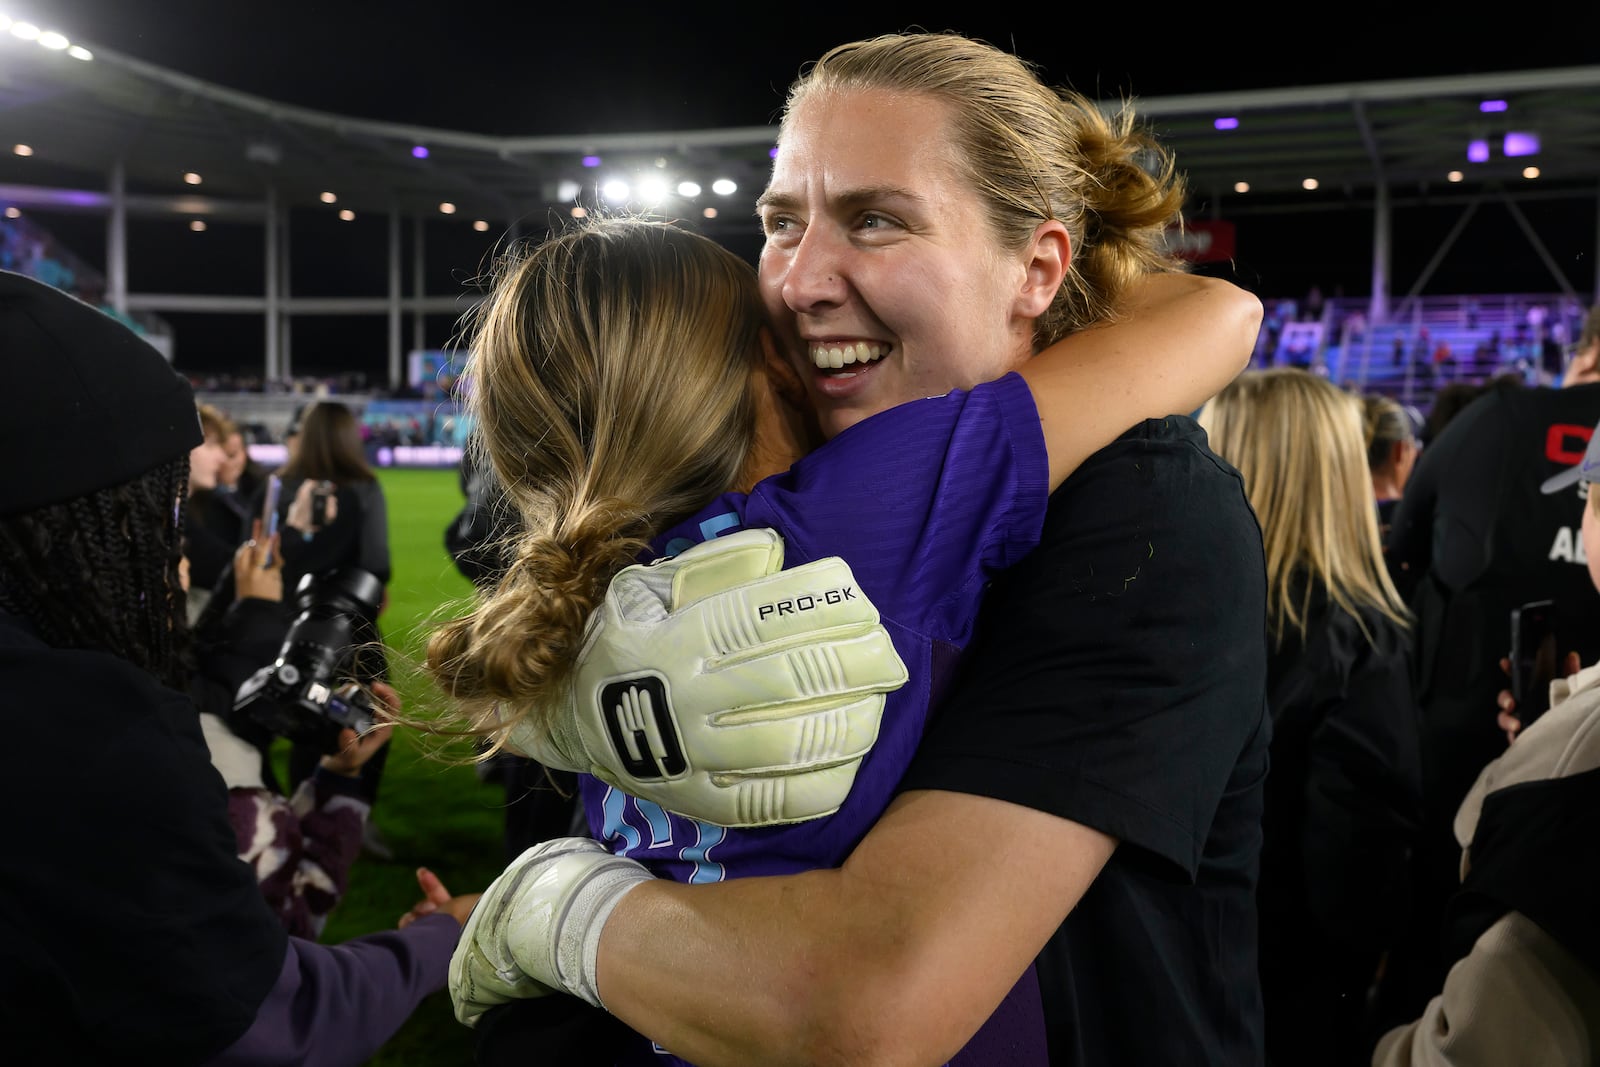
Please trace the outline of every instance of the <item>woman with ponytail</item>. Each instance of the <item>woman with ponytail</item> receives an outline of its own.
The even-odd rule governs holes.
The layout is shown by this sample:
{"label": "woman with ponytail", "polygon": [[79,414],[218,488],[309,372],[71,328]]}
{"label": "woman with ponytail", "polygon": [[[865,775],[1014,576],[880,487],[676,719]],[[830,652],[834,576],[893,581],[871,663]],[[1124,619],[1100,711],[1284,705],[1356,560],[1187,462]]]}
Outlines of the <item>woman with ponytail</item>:
{"label": "woman with ponytail", "polygon": [[[791,93],[760,214],[766,237],[758,278],[733,256],[672,227],[603,222],[557,238],[505,267],[480,312],[467,374],[485,456],[522,510],[528,537],[502,586],[434,637],[429,666],[477,728],[539,758],[571,721],[561,677],[581,662],[587,731],[598,692],[628,683],[601,711],[611,737],[570,753],[594,836],[530,848],[487,892],[451,965],[457,1017],[486,1029],[480,1062],[511,1061],[496,1003],[572,991],[650,1038],[592,1057],[622,1063],[891,1062],[1044,1063],[1046,1023],[1093,1062],[1248,1062],[1258,1037],[1252,901],[1263,732],[1260,543],[1237,479],[1184,416],[1246,365],[1260,321],[1259,301],[1227,284],[1181,275],[1167,245],[1185,195],[1171,158],[1130,120],[1048,87],[1017,57],[955,35],[910,34],[841,45],[815,64]],[[725,765],[730,786],[756,779],[754,810],[698,820],[640,794],[703,765],[711,738],[678,737],[690,760],[672,758],[645,665],[618,661],[604,681],[589,672],[594,640],[639,622],[692,565],[779,535],[785,576],[842,556],[853,579],[774,603],[713,595],[699,622],[644,650],[681,663],[722,664],[762,609],[802,617],[825,593],[870,597],[910,679],[886,698],[878,731],[838,808],[794,825],[767,825],[770,771],[803,755]],[[1032,964],[1081,899],[1086,917],[1046,994]],[[826,686],[838,665],[801,647],[795,684]],[[795,747],[830,750],[843,719],[826,715]],[[683,723],[724,715],[673,690],[669,702]],[[682,552],[663,566],[628,568],[608,596],[605,582],[621,565]]]}

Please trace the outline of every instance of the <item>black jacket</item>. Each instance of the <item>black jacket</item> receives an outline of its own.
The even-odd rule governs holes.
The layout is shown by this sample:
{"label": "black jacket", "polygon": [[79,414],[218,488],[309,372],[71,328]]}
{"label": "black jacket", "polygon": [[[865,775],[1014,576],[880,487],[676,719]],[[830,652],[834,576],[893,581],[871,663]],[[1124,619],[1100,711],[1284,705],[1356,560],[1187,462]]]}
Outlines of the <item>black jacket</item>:
{"label": "black jacket", "polygon": [[[1375,610],[1363,609],[1359,619],[1333,604],[1320,584],[1313,593],[1305,636],[1290,632],[1269,658],[1268,704],[1274,721],[1266,790],[1260,891],[1261,962],[1270,1061],[1341,1064],[1354,1055],[1366,1025],[1361,1010],[1381,957],[1409,918],[1410,862],[1422,817],[1420,730],[1412,692],[1409,631]],[[1326,1040],[1306,1042],[1309,1035],[1322,1035]]]}

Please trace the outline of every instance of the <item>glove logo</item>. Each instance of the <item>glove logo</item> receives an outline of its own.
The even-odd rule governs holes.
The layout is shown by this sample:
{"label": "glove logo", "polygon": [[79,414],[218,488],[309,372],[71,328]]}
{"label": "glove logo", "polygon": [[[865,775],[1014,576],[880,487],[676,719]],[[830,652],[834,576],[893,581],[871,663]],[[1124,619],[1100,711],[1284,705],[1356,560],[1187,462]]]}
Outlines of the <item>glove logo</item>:
{"label": "glove logo", "polygon": [[653,674],[608,683],[601,691],[600,706],[608,735],[626,773],[637,780],[669,779],[682,775],[687,767],[663,679]]}

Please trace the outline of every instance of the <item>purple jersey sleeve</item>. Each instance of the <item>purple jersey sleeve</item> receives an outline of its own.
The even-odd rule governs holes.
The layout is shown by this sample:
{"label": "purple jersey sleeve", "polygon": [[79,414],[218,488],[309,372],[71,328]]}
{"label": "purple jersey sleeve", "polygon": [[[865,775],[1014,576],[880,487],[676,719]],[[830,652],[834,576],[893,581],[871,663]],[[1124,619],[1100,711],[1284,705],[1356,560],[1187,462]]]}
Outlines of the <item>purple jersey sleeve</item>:
{"label": "purple jersey sleeve", "polygon": [[843,555],[881,613],[934,638],[962,644],[968,639],[982,586],[995,571],[1008,567],[1038,543],[1048,496],[1048,463],[1036,405],[1025,381],[1014,373],[972,389],[899,405],[853,425],[784,473],[759,483],[747,503],[744,525],[773,527],[784,535],[789,563]]}

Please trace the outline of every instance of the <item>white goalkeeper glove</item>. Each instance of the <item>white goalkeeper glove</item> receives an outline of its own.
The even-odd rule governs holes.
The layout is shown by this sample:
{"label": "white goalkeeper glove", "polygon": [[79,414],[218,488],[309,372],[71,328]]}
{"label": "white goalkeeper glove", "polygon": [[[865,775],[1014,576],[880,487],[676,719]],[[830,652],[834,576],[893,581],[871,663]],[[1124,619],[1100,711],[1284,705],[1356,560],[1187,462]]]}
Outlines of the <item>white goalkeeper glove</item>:
{"label": "white goalkeeper glove", "polygon": [[601,931],[613,908],[625,893],[653,876],[635,860],[613,855],[597,842],[583,837],[549,840],[522,853],[487,889],[467,919],[449,965],[448,986],[457,1020],[472,1027],[489,1008],[516,999],[528,999],[566,990],[602,1008],[596,984],[596,964]]}
{"label": "white goalkeeper glove", "polygon": [[753,529],[714,539],[667,560],[626,568],[612,581],[603,605],[592,617],[567,701],[556,713],[549,734],[521,722],[507,733],[507,747],[554,768],[587,772],[632,795],[689,817],[732,828],[797,822],[831,814],[844,802],[864,755],[876,740],[886,694],[904,684],[908,675],[872,603],[862,594],[848,565],[836,556],[782,571],[783,540],[771,530]]}

